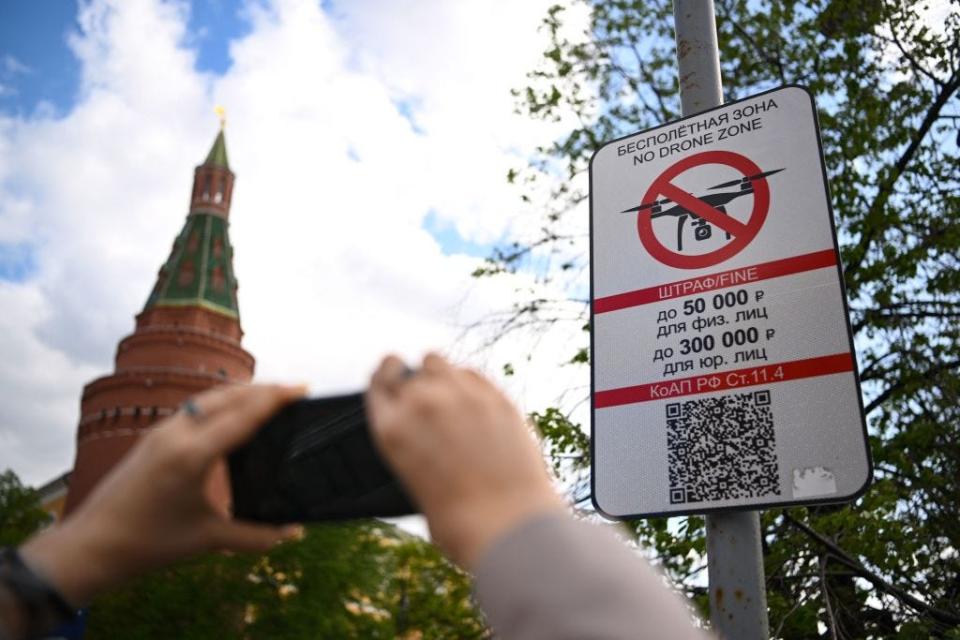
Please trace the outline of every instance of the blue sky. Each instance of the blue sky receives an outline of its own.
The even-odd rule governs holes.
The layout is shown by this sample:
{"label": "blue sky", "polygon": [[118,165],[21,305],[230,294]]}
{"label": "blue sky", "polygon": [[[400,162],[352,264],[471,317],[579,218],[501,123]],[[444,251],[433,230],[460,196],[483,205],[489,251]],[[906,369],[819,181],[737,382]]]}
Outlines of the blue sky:
{"label": "blue sky", "polygon": [[[0,94],[0,109],[9,114],[24,115],[31,113],[43,102],[52,104],[60,114],[72,107],[79,87],[81,66],[68,45],[68,34],[77,32],[77,0],[45,0],[38,2],[23,0],[9,0],[0,9],[0,60],[4,61],[0,75],[0,82],[11,92]],[[227,71],[230,61],[228,50],[229,41],[249,33],[250,23],[243,19],[238,3],[225,0],[197,0],[190,5],[190,43],[198,53],[196,69],[221,74]],[[22,64],[26,69],[15,69]]]}
{"label": "blue sky", "polygon": [[40,102],[48,102],[62,112],[70,106],[79,85],[80,66],[67,46],[67,32],[75,26],[76,3],[71,0],[51,0],[44,2],[9,1],[4,3],[0,13],[0,82],[6,89],[0,92],[0,109],[9,114],[25,115],[34,111]]}

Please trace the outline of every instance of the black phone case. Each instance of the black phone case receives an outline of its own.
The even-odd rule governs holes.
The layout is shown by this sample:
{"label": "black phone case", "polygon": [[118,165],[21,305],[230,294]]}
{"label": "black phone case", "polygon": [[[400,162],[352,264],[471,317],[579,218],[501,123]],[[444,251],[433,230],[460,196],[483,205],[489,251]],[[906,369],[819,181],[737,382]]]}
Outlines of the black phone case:
{"label": "black phone case", "polygon": [[418,511],[379,455],[371,439],[365,413],[363,393],[348,395],[295,401],[281,410],[260,429],[254,438],[229,456],[233,514],[238,518],[271,523],[305,522],[405,515]]}

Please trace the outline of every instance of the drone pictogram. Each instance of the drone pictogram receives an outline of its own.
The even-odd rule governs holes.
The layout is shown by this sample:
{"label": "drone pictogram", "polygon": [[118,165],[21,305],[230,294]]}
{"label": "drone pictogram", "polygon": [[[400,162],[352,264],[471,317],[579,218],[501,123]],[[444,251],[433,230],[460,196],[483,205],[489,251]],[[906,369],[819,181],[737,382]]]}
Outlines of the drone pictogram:
{"label": "drone pictogram", "polygon": [[[650,219],[665,217],[675,217],[677,221],[677,252],[683,252],[683,233],[685,225],[689,219],[695,241],[705,241],[713,236],[713,226],[710,222],[684,206],[676,203],[668,197],[621,211],[621,213],[637,213],[650,209]],[[727,216],[726,205],[737,198],[754,193],[754,181],[760,180],[785,170],[780,168],[721,183],[708,188],[708,190],[723,189],[739,186],[738,190],[718,193],[709,193],[702,196],[695,196],[696,199],[723,214]],[[731,240],[730,230],[724,229],[726,239]],[[669,203],[674,203],[674,206],[664,209]]]}

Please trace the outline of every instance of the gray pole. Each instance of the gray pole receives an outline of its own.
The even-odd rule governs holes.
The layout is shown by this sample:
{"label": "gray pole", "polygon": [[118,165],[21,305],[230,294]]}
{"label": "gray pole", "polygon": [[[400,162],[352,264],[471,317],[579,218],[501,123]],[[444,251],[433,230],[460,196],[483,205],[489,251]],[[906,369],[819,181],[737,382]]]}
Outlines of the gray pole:
{"label": "gray pole", "polygon": [[[711,621],[713,629],[725,640],[768,640],[769,630],[758,511],[716,513],[706,517],[706,525]],[[723,104],[716,25],[713,0],[674,0],[674,10],[680,92],[683,116],[691,115]]]}

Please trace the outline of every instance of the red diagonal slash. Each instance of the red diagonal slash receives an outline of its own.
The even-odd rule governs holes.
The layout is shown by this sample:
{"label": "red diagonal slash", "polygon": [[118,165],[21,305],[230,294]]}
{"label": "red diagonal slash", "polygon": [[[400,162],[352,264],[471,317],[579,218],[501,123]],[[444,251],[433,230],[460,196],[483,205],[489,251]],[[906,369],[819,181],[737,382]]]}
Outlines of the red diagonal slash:
{"label": "red diagonal slash", "polygon": [[668,266],[681,269],[699,269],[718,265],[742,251],[758,234],[768,213],[770,201],[770,192],[765,180],[761,179],[753,181],[753,204],[750,215],[746,223],[725,214],[709,204],[687,193],[671,181],[692,168],[713,164],[728,166],[746,177],[762,173],[761,169],[749,158],[734,152],[717,150],[701,152],[682,158],[666,169],[654,180],[641,199],[642,203],[654,203],[661,194],[673,201],[679,206],[731,235],[726,244],[712,251],[700,254],[685,254],[663,244],[654,232],[651,213],[642,210],[637,217],[637,229],[641,243],[652,258]]}
{"label": "red diagonal slash", "polygon": [[685,209],[710,223],[731,234],[737,236],[747,231],[747,226],[734,218],[719,211],[705,202],[684,191],[668,181],[664,181],[656,185],[660,193]]}

